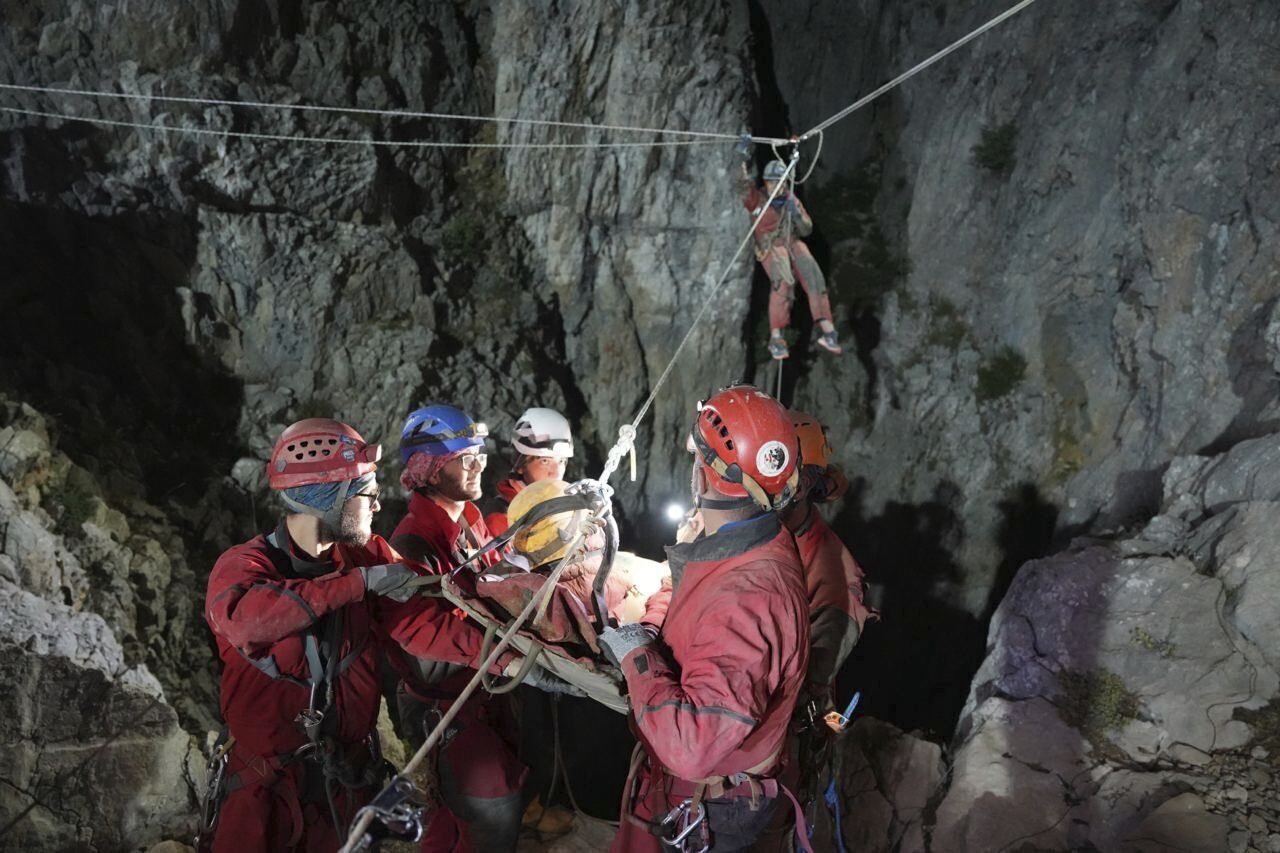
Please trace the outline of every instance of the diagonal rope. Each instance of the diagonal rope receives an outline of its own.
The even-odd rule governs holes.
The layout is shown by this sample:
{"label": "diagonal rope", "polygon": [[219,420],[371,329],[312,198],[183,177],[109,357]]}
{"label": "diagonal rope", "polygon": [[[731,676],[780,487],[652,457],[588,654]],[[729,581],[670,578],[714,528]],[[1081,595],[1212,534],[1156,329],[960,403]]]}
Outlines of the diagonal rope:
{"label": "diagonal rope", "polygon": [[718,144],[719,139],[698,139],[584,143],[562,142],[528,143],[515,142],[501,143],[456,142],[432,140],[394,140],[323,136],[280,134],[197,127],[188,127],[90,117],[12,107],[0,107],[0,112],[106,126],[203,136],[300,143],[366,145],[378,147],[427,148],[506,149],[585,149],[669,147]]}
{"label": "diagonal rope", "polygon": [[[520,629],[544,600],[549,600],[561,575],[585,544],[594,527],[592,523],[601,519],[605,510],[597,510],[582,526],[559,563],[548,575],[545,582],[531,597],[525,606],[506,628],[506,634],[499,632],[500,640],[485,659],[477,665],[475,673],[441,717],[422,744],[401,770],[383,789],[388,789],[400,778],[408,778],[440,741],[467,700],[481,684],[501,656],[513,641]],[[372,811],[362,809],[359,818],[351,828],[339,853],[353,853],[364,848],[358,847],[375,818]]]}
{"label": "diagonal rope", "polygon": [[693,320],[662,373],[632,421],[619,428],[619,437],[610,451],[599,480],[607,484],[609,478],[619,465],[623,456],[631,450],[638,426],[655,400],[660,389],[667,379],[703,317],[714,302],[719,291],[728,278],[741,254],[753,237],[756,229],[774,199],[786,184],[798,164],[799,154],[798,148],[793,151],[785,172],[761,207],[752,224]]}
{"label": "diagonal rope", "polygon": [[800,136],[799,140],[805,140],[822,131],[924,70],[1031,5],[1036,0],[1023,0],[1015,5],[927,59],[828,118]]}
{"label": "diagonal rope", "polygon": [[[692,138],[737,141],[743,134],[738,134],[620,125],[490,116],[476,116],[464,114],[394,109],[390,110],[313,104],[239,100],[108,91],[87,89],[0,83],[0,90],[80,97],[102,98],[148,102],[177,103],[204,106],[225,106],[239,108],[268,109],[375,116],[390,118],[450,120],[543,127],[554,127],[601,131],[662,134]],[[785,142],[764,137],[752,137],[753,142]]]}

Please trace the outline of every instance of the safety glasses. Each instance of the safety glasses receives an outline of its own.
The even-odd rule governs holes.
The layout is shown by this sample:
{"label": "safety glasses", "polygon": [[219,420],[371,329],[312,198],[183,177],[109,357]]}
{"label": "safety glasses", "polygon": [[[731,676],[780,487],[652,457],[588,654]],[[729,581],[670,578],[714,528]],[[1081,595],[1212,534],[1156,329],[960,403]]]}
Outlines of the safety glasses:
{"label": "safety glasses", "polygon": [[483,471],[487,464],[487,454],[472,454],[468,453],[455,457],[463,471],[470,472]]}

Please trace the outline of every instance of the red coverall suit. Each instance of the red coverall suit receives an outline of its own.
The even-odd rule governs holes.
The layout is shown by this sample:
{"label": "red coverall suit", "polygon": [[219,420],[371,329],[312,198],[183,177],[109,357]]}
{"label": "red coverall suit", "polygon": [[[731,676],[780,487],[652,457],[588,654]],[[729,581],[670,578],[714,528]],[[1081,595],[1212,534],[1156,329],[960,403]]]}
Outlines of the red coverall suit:
{"label": "red coverall suit", "polygon": [[864,573],[851,554],[814,506],[809,505],[807,517],[793,534],[804,570],[809,604],[810,632],[810,661],[807,680],[810,685],[830,688],[839,670],[857,642],[867,619],[873,615],[863,602]]}
{"label": "red coverall suit", "polygon": [[665,849],[644,823],[660,820],[710,779],[704,795],[714,851],[745,849],[767,827],[778,794],[767,786],[779,771],[787,730],[808,664],[809,626],[803,576],[793,539],[772,513],[667,549],[675,587],[658,642],[631,653],[622,663],[635,725],[648,757],[624,795],[623,817],[612,851],[659,851]]}
{"label": "red coverall suit", "polygon": [[485,523],[492,535],[496,537],[506,533],[510,526],[507,516],[507,509],[514,498],[525,485],[521,479],[509,478],[501,481],[497,484],[497,494],[485,502]]}
{"label": "red coverall suit", "polygon": [[[466,849],[467,841],[477,851],[515,847],[521,818],[521,790],[527,771],[516,755],[514,727],[504,697],[493,697],[481,690],[473,694],[453,722],[454,733],[440,750],[438,761],[442,796],[452,815],[440,809],[422,845],[422,851]],[[400,552],[440,574],[450,572],[492,537],[476,505],[467,501],[457,522],[430,498],[416,493],[410,497],[409,511],[395,529],[391,541]],[[401,720],[411,731],[411,741],[420,744],[423,739],[422,721],[427,715],[448,710],[451,701],[473,677],[472,669],[461,669],[444,657],[438,665],[414,663],[392,654],[392,662],[402,677],[398,695]],[[482,559],[485,566],[493,566],[502,558],[496,551]]]}
{"label": "red coverall suit", "polygon": [[[325,793],[325,776],[315,750],[302,757],[294,754],[310,741],[295,721],[310,705],[314,661],[333,691],[320,728],[332,747],[329,757],[346,768],[342,778],[330,779],[340,817],[346,822],[377,791],[382,781],[380,758],[370,750],[380,699],[377,670],[379,648],[390,642],[415,655],[464,663],[477,660],[483,634],[476,624],[455,619],[439,601],[418,597],[404,604],[367,595],[358,567],[398,562],[401,558],[377,535],[362,547],[335,545],[327,562],[313,561],[296,551],[283,524],[269,537],[260,536],[222,554],[209,577],[205,617],[214,634],[223,665],[220,709],[234,743],[226,770],[229,781],[213,843],[215,853],[277,853],[281,851],[334,851],[345,839],[336,838]],[[366,786],[345,787],[359,778]],[[321,697],[330,689],[320,684]]]}
{"label": "red coverall suit", "polygon": [[[802,202],[783,190],[764,214],[754,231],[756,256],[772,283],[768,310],[770,329],[786,329],[790,324],[794,284],[798,281],[807,295],[813,321],[832,320],[832,314],[824,276],[818,264],[803,241],[797,238],[808,236],[812,231],[813,223]],[[769,195],[747,178],[743,183],[743,204],[754,218]],[[791,209],[791,232],[789,241],[785,224],[787,209]]]}

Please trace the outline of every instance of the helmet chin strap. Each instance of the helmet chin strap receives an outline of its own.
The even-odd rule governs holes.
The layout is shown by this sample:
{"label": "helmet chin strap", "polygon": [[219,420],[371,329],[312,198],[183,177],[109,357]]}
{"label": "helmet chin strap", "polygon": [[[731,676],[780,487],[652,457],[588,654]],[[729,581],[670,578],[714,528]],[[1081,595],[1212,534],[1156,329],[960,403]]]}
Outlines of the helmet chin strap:
{"label": "helmet chin strap", "polygon": [[699,496],[694,499],[695,507],[699,509],[724,510],[730,510],[746,508],[759,508],[757,502],[749,496],[733,498],[711,498]]}

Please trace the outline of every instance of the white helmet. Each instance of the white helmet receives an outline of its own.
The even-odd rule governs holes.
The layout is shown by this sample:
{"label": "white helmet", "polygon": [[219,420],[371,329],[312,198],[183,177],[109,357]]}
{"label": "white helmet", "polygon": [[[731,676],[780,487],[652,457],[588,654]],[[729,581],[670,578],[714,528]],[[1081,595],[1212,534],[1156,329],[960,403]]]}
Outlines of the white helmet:
{"label": "white helmet", "polygon": [[512,437],[512,445],[516,452],[524,456],[541,457],[571,458],[573,454],[573,443],[570,425],[564,416],[552,409],[535,407],[525,411],[516,422]]}

